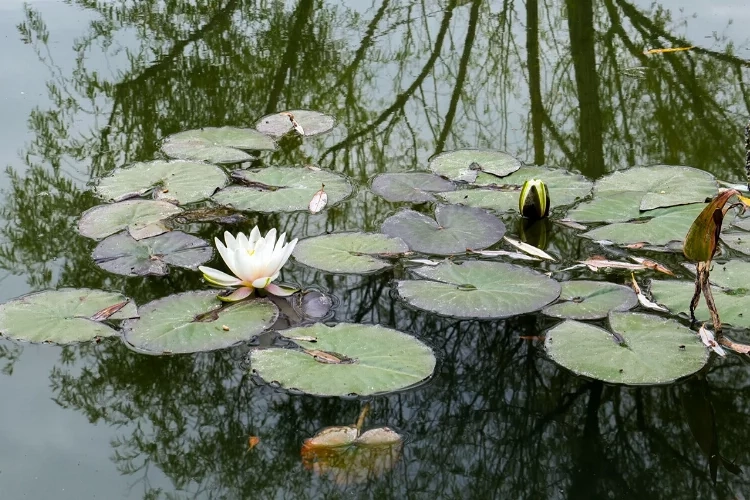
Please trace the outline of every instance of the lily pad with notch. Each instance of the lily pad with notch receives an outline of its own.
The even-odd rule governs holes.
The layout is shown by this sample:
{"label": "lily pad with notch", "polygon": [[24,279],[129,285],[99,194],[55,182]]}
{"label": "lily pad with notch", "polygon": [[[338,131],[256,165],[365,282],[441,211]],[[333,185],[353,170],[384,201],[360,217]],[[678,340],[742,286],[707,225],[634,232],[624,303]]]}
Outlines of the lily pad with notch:
{"label": "lily pad with notch", "polygon": [[98,205],[87,210],[83,213],[78,224],[78,230],[81,235],[94,239],[101,239],[125,229],[132,229],[139,231],[152,224],[162,221],[182,212],[182,210],[171,203],[165,201],[149,200],[127,200],[118,203]]}
{"label": "lily pad with notch", "polygon": [[439,175],[454,181],[474,182],[481,171],[497,177],[504,177],[518,170],[522,165],[521,161],[513,156],[503,151],[487,149],[461,149],[440,153],[430,158],[428,166],[430,170]]}
{"label": "lily pad with notch", "polygon": [[499,241],[505,233],[505,224],[494,215],[482,209],[453,205],[439,205],[435,210],[435,219],[414,210],[403,210],[386,219],[380,230],[389,236],[401,238],[411,250],[423,253],[440,255],[463,254],[467,249],[478,250],[486,248]]}
{"label": "lily pad with notch", "polygon": [[413,307],[451,317],[484,319],[493,318],[504,318],[529,313],[541,309],[557,299],[562,291],[558,282],[540,273],[524,267],[500,262],[468,261],[458,265],[447,260],[433,267],[425,266],[412,270],[423,280],[401,280],[396,283],[396,289],[400,297]]}
{"label": "lily pad with notch", "polygon": [[592,320],[606,318],[611,311],[627,311],[639,304],[636,294],[628,287],[613,283],[601,281],[589,281],[581,280],[563,282],[560,297],[561,302],[548,306],[542,311],[545,315],[560,318],[580,320]]}
{"label": "lily pad with notch", "polygon": [[178,231],[173,231],[153,237],[136,240],[125,232],[118,233],[103,240],[98,244],[92,253],[92,257],[97,265],[107,271],[127,276],[166,275],[169,271],[169,265],[191,269],[196,269],[200,265],[210,260],[213,255],[213,248],[206,241],[191,235]]}
{"label": "lily pad with notch", "polygon": [[92,340],[116,335],[118,331],[101,322],[108,319],[117,320],[136,317],[138,313],[134,302],[121,294],[99,290],[63,288],[58,290],[47,290],[26,295],[9,301],[0,305],[0,334],[11,339],[35,342],[44,342],[62,345]]}
{"label": "lily pad with notch", "polygon": [[309,238],[299,241],[292,255],[300,263],[331,273],[341,273],[364,274],[374,272],[391,267],[391,263],[380,257],[397,256],[409,250],[408,246],[400,238],[390,237],[384,234],[353,232],[328,234]]}
{"label": "lily pad with notch", "polygon": [[396,330],[376,325],[340,323],[332,327],[320,323],[309,326],[293,328],[279,332],[281,336],[291,339],[302,349],[276,348],[254,350],[251,354],[251,369],[265,381],[278,383],[284,389],[295,389],[308,394],[323,396],[371,395],[402,390],[424,381],[432,375],[436,362],[432,349],[414,337]]}
{"label": "lily pad with notch", "polygon": [[320,112],[309,110],[290,110],[282,112],[269,114],[261,118],[256,125],[257,130],[274,137],[281,137],[294,130],[294,121],[301,127],[303,136],[308,137],[319,135],[328,132],[333,129],[335,122],[334,117]]}
{"label": "lily pad with notch", "polygon": [[698,372],[705,366],[709,358],[709,352],[693,331],[674,320],[649,314],[626,312],[612,312],[609,316],[611,331],[589,324],[569,319],[545,332],[545,346],[549,357],[558,364],[576,374],[610,383],[634,385],[649,385],[666,384]]}
{"label": "lily pad with notch", "polygon": [[228,178],[222,169],[216,165],[179,160],[175,161],[166,161],[158,160],[145,163],[136,163],[130,166],[116,169],[108,176],[100,179],[94,189],[97,195],[106,200],[119,201],[144,195],[151,192],[153,198],[174,202],[180,205],[203,200],[209,198],[214,192],[227,184]]}
{"label": "lily pad with notch", "polygon": [[229,186],[213,195],[213,200],[222,205],[245,211],[270,212],[287,212],[307,210],[311,200],[324,184],[327,197],[327,208],[349,197],[353,189],[347,178],[340,174],[323,170],[313,170],[302,167],[266,167],[268,168],[235,171],[232,175],[234,179],[244,185]]}
{"label": "lily pad with notch", "polygon": [[207,127],[173,134],[167,137],[160,148],[168,157],[186,160],[200,160],[217,164],[231,164],[252,160],[253,156],[249,155],[246,151],[264,150],[276,150],[276,144],[272,138],[254,129],[231,127]]}
{"label": "lily pad with notch", "polygon": [[403,173],[385,173],[377,176],[372,180],[371,191],[390,202],[402,202],[423,203],[438,201],[433,193],[454,191],[456,187],[452,182],[432,173],[420,172],[405,172]]}
{"label": "lily pad with notch", "polygon": [[[750,301],[750,286],[727,289],[712,286],[713,299],[721,317],[722,324],[730,325],[741,328],[750,328],[750,311],[747,306]],[[651,280],[651,292],[655,301],[668,308],[673,315],[681,314],[688,318],[690,304],[695,288],[694,282],[679,280]],[[699,321],[711,322],[710,315],[703,299],[701,299],[695,312],[695,316]],[[722,282],[721,274],[711,272],[711,282],[719,284],[714,279],[714,274],[719,274],[718,282]],[[730,283],[734,284],[736,279],[730,278]],[[714,264],[715,271],[721,264]]]}
{"label": "lily pad with notch", "polygon": [[216,291],[205,290],[180,293],[152,301],[139,308],[140,318],[123,323],[123,335],[125,343],[139,352],[154,355],[202,352],[226,348],[251,339],[271,326],[278,317],[278,308],[266,298],[256,298],[225,305],[217,299]]}
{"label": "lily pad with notch", "polygon": [[589,239],[610,241],[619,245],[623,245],[646,242],[655,245],[666,245],[674,241],[683,241],[693,222],[702,210],[704,205],[696,203],[697,204],[684,205],[661,209],[656,209],[650,212],[654,217],[646,221],[614,223],[596,228],[580,235]]}

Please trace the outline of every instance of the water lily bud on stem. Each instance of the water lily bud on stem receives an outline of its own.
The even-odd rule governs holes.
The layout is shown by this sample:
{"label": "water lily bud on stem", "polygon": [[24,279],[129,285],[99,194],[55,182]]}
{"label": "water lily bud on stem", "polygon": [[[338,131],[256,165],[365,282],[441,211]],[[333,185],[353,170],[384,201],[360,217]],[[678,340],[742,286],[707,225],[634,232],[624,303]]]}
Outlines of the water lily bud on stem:
{"label": "water lily bud on stem", "polygon": [[529,179],[523,184],[519,199],[519,211],[524,217],[535,220],[545,218],[549,216],[550,198],[546,186],[543,181],[536,179]]}

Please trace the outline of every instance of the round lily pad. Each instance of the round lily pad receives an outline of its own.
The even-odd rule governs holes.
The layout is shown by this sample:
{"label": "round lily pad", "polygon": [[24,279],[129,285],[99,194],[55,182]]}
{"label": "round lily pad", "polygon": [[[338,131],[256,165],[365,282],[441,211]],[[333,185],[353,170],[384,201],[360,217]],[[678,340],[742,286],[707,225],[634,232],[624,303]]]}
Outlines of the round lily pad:
{"label": "round lily pad", "polygon": [[382,256],[403,254],[409,250],[406,244],[400,239],[377,233],[368,233],[354,232],[352,233],[339,233],[317,236],[299,241],[292,255],[297,261],[314,268],[333,273],[346,273],[363,274],[377,271],[390,267],[390,263],[378,257]]}
{"label": "round lily pad", "polygon": [[322,170],[313,170],[302,167],[270,167],[262,169],[237,171],[233,175],[245,185],[239,186],[230,186],[216,193],[212,198],[219,204],[245,211],[272,212],[282,212],[308,210],[310,202],[323,185],[328,198],[327,205],[329,207],[345,199],[352,191],[352,186],[344,176],[333,172]]}
{"label": "round lily pad", "polygon": [[169,272],[169,265],[193,269],[210,260],[213,255],[213,249],[206,241],[191,235],[178,231],[173,231],[153,237],[139,240],[135,240],[128,234],[124,232],[113,235],[101,241],[93,251],[92,257],[97,265],[107,271],[128,276],[165,275]]}
{"label": "round lily pad", "polygon": [[187,292],[169,296],[148,303],[139,308],[140,319],[130,320],[123,324],[124,341],[139,352],[156,355],[200,352],[226,348],[251,339],[272,325],[278,317],[278,309],[272,302],[263,298],[256,298],[233,303],[225,306],[218,300],[216,291],[205,290]]}
{"label": "round lily pad", "polygon": [[[721,319],[722,323],[742,328],[750,328],[750,311],[747,306],[750,302],[750,286],[745,285],[738,288],[724,289],[712,286],[712,294]],[[674,314],[689,315],[689,307],[695,288],[694,282],[679,280],[651,280],[651,292],[655,301],[665,306]],[[710,322],[711,318],[702,296],[695,312],[696,319],[702,322]],[[735,284],[739,279],[723,277],[723,273],[717,273],[716,269],[721,267],[721,264],[715,264],[710,276],[711,282],[721,282]],[[717,274],[717,280],[714,279],[714,274]]]}
{"label": "round lily pad", "polygon": [[694,220],[700,213],[704,207],[704,203],[686,205],[654,210],[651,213],[656,216],[646,221],[618,223],[611,224],[599,227],[580,235],[595,240],[603,240],[610,241],[616,244],[623,245],[643,242],[655,245],[665,245],[673,241],[683,241]]}
{"label": "round lily pad", "polygon": [[633,192],[629,191],[608,191],[603,193],[597,193],[592,200],[580,204],[567,212],[566,217],[571,220],[581,223],[600,222],[614,223],[619,222],[626,222],[643,217],[654,217],[653,211],[643,212],[639,209],[638,198],[633,196]]}
{"label": "round lily pad", "polygon": [[435,210],[435,219],[414,210],[403,210],[386,219],[380,230],[389,236],[401,238],[414,251],[431,254],[445,255],[465,253],[467,249],[477,250],[489,247],[501,239],[505,232],[505,226],[500,219],[486,211],[478,208],[450,205],[439,205]]}
{"label": "round lily pad", "polygon": [[362,396],[401,390],[423,381],[432,375],[436,362],[435,356],[429,347],[410,335],[377,325],[342,323],[332,327],[319,323],[310,326],[294,328],[278,333],[295,341],[303,350],[276,348],[256,350],[251,353],[251,368],[266,382],[277,382],[282,388],[298,390],[310,394],[324,396],[344,396],[354,394]]}
{"label": "round lily pad", "polygon": [[386,173],[378,175],[373,179],[371,187],[373,192],[390,202],[404,202],[421,203],[438,201],[432,193],[452,191],[456,189],[455,185],[442,177],[430,173],[420,172],[407,172],[405,173]]}
{"label": "round lily pad", "polygon": [[509,154],[498,150],[482,149],[462,149],[440,153],[429,159],[429,169],[435,173],[455,181],[474,182],[481,171],[500,177],[504,177],[518,170],[522,165],[521,161]]}
{"label": "round lily pad", "polygon": [[78,224],[78,230],[81,235],[94,239],[100,239],[131,227],[138,230],[151,224],[161,221],[183,211],[174,205],[165,201],[147,200],[128,200],[119,203],[99,205],[91,208],[83,213]]}
{"label": "round lily pad", "polygon": [[335,119],[329,115],[315,111],[307,110],[291,110],[278,113],[269,114],[261,118],[256,125],[257,130],[274,137],[280,137],[290,132],[293,128],[292,117],[301,126],[304,133],[303,135],[307,137],[318,135],[332,130],[335,124]]}
{"label": "round lily pad", "polygon": [[152,190],[156,198],[184,204],[202,200],[210,197],[215,190],[225,186],[228,180],[226,175],[220,167],[210,164],[185,161],[164,161],[159,160],[146,163],[136,163],[128,167],[115,169],[111,175],[100,179],[95,188],[95,192],[104,199],[117,201],[143,195]]}
{"label": "round lily pad", "polygon": [[560,296],[561,302],[549,306],[542,310],[544,314],[552,317],[582,320],[591,320],[605,318],[612,311],[626,311],[635,307],[638,303],[637,297],[631,288],[625,286],[607,282],[580,280],[582,281],[570,281],[562,283],[562,290]]}
{"label": "round lily pad", "polygon": [[57,290],[50,290],[34,293],[17,298],[0,305],[0,334],[8,338],[33,342],[48,342],[62,345],[116,335],[117,331],[99,321],[106,319],[123,319],[137,316],[136,308],[132,300],[120,294],[98,290],[65,288]]}
{"label": "round lily pad", "polygon": [[523,314],[539,310],[557,299],[561,292],[561,285],[556,281],[528,268],[500,262],[470,261],[458,265],[447,260],[433,267],[425,266],[412,270],[419,276],[426,280],[403,280],[397,282],[396,287],[399,296],[414,307],[443,315],[464,318],[504,318]]}
{"label": "round lily pad", "polygon": [[224,164],[237,163],[253,159],[254,158],[243,150],[276,150],[276,144],[272,138],[254,129],[231,127],[208,127],[174,134],[166,138],[161,147],[162,151],[170,157],[187,160],[203,160],[211,163]]}
{"label": "round lily pad", "polygon": [[612,312],[609,316],[610,326],[617,336],[599,327],[569,319],[546,332],[545,346],[551,359],[574,373],[606,382],[635,385],[647,385],[666,384],[699,371],[708,362],[709,352],[700,341],[697,334],[674,320],[653,315],[627,312]]}

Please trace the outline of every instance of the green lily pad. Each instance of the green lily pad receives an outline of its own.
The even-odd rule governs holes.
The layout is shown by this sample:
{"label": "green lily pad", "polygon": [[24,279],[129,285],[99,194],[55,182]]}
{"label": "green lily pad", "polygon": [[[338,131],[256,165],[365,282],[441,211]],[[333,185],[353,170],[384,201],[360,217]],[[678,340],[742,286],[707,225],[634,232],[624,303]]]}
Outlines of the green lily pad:
{"label": "green lily pad", "polygon": [[566,217],[571,220],[581,223],[602,222],[612,223],[621,222],[626,222],[646,216],[653,217],[653,211],[643,212],[639,209],[638,198],[633,196],[633,193],[629,191],[617,192],[609,191],[601,194],[597,194],[592,200],[578,205],[574,208],[566,213]]}
{"label": "green lily pad", "polygon": [[477,250],[491,246],[502,238],[505,232],[505,227],[501,220],[482,209],[452,205],[439,205],[435,210],[435,220],[428,216],[413,210],[403,210],[386,219],[380,230],[389,236],[401,238],[412,250],[423,253],[445,255],[465,253],[467,249]]}
{"label": "green lily pad", "polygon": [[430,173],[418,172],[408,172],[404,173],[387,173],[376,176],[372,181],[371,190],[389,202],[404,202],[421,203],[438,201],[432,193],[451,191],[456,189],[455,185],[442,177]]}
{"label": "green lily pad", "polygon": [[99,205],[91,208],[83,213],[78,224],[78,230],[81,235],[94,239],[100,239],[131,227],[138,229],[163,220],[183,211],[174,205],[165,201],[147,200],[128,200],[119,203]]}
{"label": "green lily pad", "polygon": [[278,316],[278,308],[267,299],[258,298],[236,302],[225,306],[218,300],[216,291],[205,290],[186,292],[165,297],[139,307],[140,319],[126,321],[123,325],[123,333],[125,342],[138,351],[143,353],[156,355],[201,352],[225,348],[251,339],[273,325]]}
{"label": "green lily pad", "polygon": [[161,148],[166,155],[172,158],[187,160],[200,160],[218,164],[229,164],[252,160],[254,158],[243,150],[276,150],[276,145],[272,138],[254,129],[230,127],[208,127],[174,134],[166,138]]}
{"label": "green lily pad", "polygon": [[183,161],[164,161],[159,160],[146,163],[136,163],[128,167],[115,169],[112,174],[99,180],[94,190],[101,198],[116,201],[143,195],[152,190],[155,198],[184,204],[203,200],[210,197],[215,190],[225,186],[228,180],[226,175],[221,168],[211,164]]}
{"label": "green lily pad", "polygon": [[644,242],[654,245],[665,245],[673,241],[683,241],[690,227],[695,219],[700,213],[704,206],[703,202],[694,204],[679,206],[663,209],[658,209],[651,212],[656,216],[644,222],[634,222],[616,223],[598,227],[580,235],[594,240],[607,240],[619,245],[623,245]]}
{"label": "green lily pad", "polygon": [[733,250],[750,256],[750,232],[742,231],[727,231],[721,233],[721,239],[724,244]]}
{"label": "green lily pad", "polygon": [[449,261],[445,261],[433,267],[425,266],[412,270],[419,276],[427,280],[402,280],[397,282],[396,289],[401,298],[414,307],[443,315],[464,318],[504,318],[523,314],[539,310],[557,299],[562,291],[558,282],[528,268],[500,262],[474,261],[465,262],[459,265]]}
{"label": "green lily pad", "polygon": [[633,290],[625,286],[607,282],[595,281],[582,281],[570,281],[562,283],[562,289],[560,297],[561,302],[548,306],[543,310],[543,314],[554,317],[581,320],[591,320],[605,318],[612,311],[626,311],[638,305],[638,300]]}
{"label": "green lily pad", "polygon": [[292,131],[293,127],[291,119],[286,113],[291,114],[296,122],[302,127],[305,137],[315,136],[332,130],[335,124],[335,119],[329,115],[315,111],[307,110],[292,110],[284,112],[270,114],[261,118],[256,125],[257,130],[274,137],[280,137]]}
{"label": "green lily pad", "polygon": [[[742,328],[750,328],[750,311],[747,306],[750,302],[750,286],[727,290],[712,286],[712,294],[723,325],[724,324]],[[694,282],[679,280],[651,280],[651,292],[655,301],[667,307],[671,313],[689,316],[689,307],[694,291]],[[710,315],[702,297],[695,312],[696,319],[702,322],[711,322]],[[714,282],[714,272],[711,272],[711,281]],[[718,268],[720,264],[714,264],[714,271]],[[736,280],[729,278],[732,282]]]}
{"label": "green lily pad", "polygon": [[93,251],[92,257],[97,265],[106,271],[127,276],[166,275],[169,271],[169,265],[192,269],[196,269],[200,265],[210,260],[213,255],[213,249],[206,241],[191,235],[178,231],[173,231],[153,237],[136,240],[125,232],[113,235],[101,241]]}
{"label": "green lily pad", "polygon": [[462,149],[440,153],[430,158],[428,168],[439,175],[455,181],[474,182],[480,172],[487,172],[499,177],[504,177],[518,170],[522,165],[521,161],[505,152],[487,149]]}
{"label": "green lily pad", "polygon": [[232,176],[243,182],[243,186],[230,186],[216,193],[212,198],[219,204],[245,211],[272,212],[288,212],[308,209],[311,200],[323,185],[328,198],[327,206],[329,207],[343,200],[351,194],[352,186],[344,176],[333,172],[322,170],[313,170],[303,167],[270,167],[262,169],[235,171]]}
{"label": "green lily pad", "polygon": [[750,216],[746,216],[742,217],[740,215],[736,215],[732,220],[731,225],[742,230],[746,231],[750,231]]}
{"label": "green lily pad", "polygon": [[[353,394],[364,396],[401,390],[423,381],[432,375],[436,360],[431,348],[410,335],[377,325],[342,323],[332,327],[319,323],[310,326],[294,328],[278,333],[283,336],[293,340],[306,351],[278,348],[255,350],[251,353],[251,369],[265,381],[276,382],[284,389],[295,389],[308,394],[324,396],[345,396]],[[315,353],[329,353],[345,362],[337,363],[325,362],[323,355]],[[303,339],[315,338],[315,343]]]}
{"label": "green lily pad", "polygon": [[390,263],[377,257],[383,255],[396,255],[405,253],[409,250],[407,245],[400,239],[377,233],[369,233],[353,232],[351,233],[339,233],[323,235],[305,239],[298,242],[292,255],[298,262],[330,273],[342,273],[365,274],[391,267]]}
{"label": "green lily pad", "polygon": [[648,385],[665,384],[695,373],[705,366],[709,357],[709,352],[699,339],[697,334],[674,320],[653,315],[627,312],[612,312],[609,316],[609,325],[625,341],[620,344],[612,333],[599,327],[569,319],[546,332],[545,346],[550,359],[576,374],[610,383],[637,385]]}
{"label": "green lily pad", "polygon": [[98,290],[64,288],[57,290],[48,290],[27,295],[14,299],[0,305],[0,334],[8,338],[33,342],[47,342],[63,345],[116,335],[118,331],[92,318],[105,309],[128,302],[108,318],[113,319],[123,319],[136,317],[138,313],[132,300],[120,294]]}

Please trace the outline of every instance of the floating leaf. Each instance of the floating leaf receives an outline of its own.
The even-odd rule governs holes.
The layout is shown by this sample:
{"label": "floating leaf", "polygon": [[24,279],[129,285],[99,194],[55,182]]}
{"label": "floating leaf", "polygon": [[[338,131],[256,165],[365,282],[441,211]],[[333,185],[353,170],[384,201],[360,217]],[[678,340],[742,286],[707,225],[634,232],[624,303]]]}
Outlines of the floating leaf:
{"label": "floating leaf", "polygon": [[562,289],[560,297],[561,302],[546,307],[542,312],[546,315],[561,318],[581,320],[591,320],[605,318],[612,311],[626,311],[634,307],[639,303],[635,294],[629,287],[608,282],[586,281],[569,281],[562,283]]}
{"label": "floating leaf", "polygon": [[708,204],[705,207],[691,225],[684,242],[683,251],[684,255],[690,260],[707,262],[712,260],[716,251],[725,212],[724,207],[730,197],[739,193],[733,190],[729,190],[723,192],[718,195]]}
{"label": "floating leaf", "polygon": [[420,382],[432,375],[436,360],[430,348],[412,336],[377,325],[341,323],[333,327],[317,323],[308,327],[300,327],[282,331],[278,333],[287,338],[313,337],[317,339],[315,343],[299,340],[294,341],[304,349],[317,350],[342,356],[353,361],[344,363],[326,363],[298,350],[275,348],[255,350],[251,353],[251,367],[260,377],[269,382],[276,382],[285,389],[295,389],[309,394],[325,396],[344,396],[352,394],[363,396],[400,390]]}
{"label": "floating leaf", "polygon": [[646,268],[665,274],[672,276],[674,276],[674,274],[670,269],[663,265],[653,260],[634,256],[630,256],[631,260],[637,263],[642,265]]}
{"label": "floating leaf", "polygon": [[642,291],[634,276],[631,272],[632,286],[634,291],[641,306],[651,310],[662,312],[669,312],[668,309],[648,299]]}
{"label": "floating leaf", "polygon": [[504,240],[513,246],[526,253],[533,256],[543,259],[552,261],[556,261],[556,259],[547,253],[540,249],[532,245],[504,236]]}
{"label": "floating leaf", "polygon": [[408,172],[406,173],[385,173],[377,176],[372,180],[371,191],[390,202],[404,202],[421,203],[438,201],[432,193],[441,192],[447,192],[455,190],[455,185],[442,177],[430,173],[420,172]]}
{"label": "floating leaf", "polygon": [[642,264],[619,261],[615,261],[602,258],[593,257],[579,262],[595,272],[601,269],[624,269],[633,271],[636,270],[643,270],[647,268]]}
{"label": "floating leaf", "polygon": [[121,294],[89,289],[80,289],[64,288],[57,290],[50,290],[29,294],[9,301],[0,305],[0,334],[8,338],[33,342],[48,342],[62,345],[116,335],[115,330],[93,318],[102,317],[102,312],[113,306],[122,306],[118,311],[110,315],[107,319],[123,319],[137,316],[135,304],[129,299]]}
{"label": "floating leaf", "polygon": [[378,257],[385,255],[394,255],[402,254],[408,251],[407,245],[400,239],[377,233],[367,233],[354,232],[350,233],[335,233],[309,238],[299,241],[292,255],[297,261],[314,268],[333,273],[344,273],[363,274],[377,271],[390,267],[390,263]]}
{"label": "floating leaf", "polygon": [[185,204],[209,198],[214,191],[226,185],[228,179],[223,170],[215,165],[185,161],[164,161],[158,160],[146,163],[136,163],[128,167],[115,169],[111,175],[100,179],[95,188],[95,192],[104,199],[117,201],[130,197],[141,196],[153,189],[155,198],[175,200],[180,204]]}
{"label": "floating leaf", "polygon": [[625,245],[635,243],[645,242],[655,245],[665,245],[673,241],[682,241],[687,233],[693,222],[703,208],[704,204],[693,204],[663,209],[659,209],[659,215],[645,222],[616,223],[593,229],[580,235],[593,240],[606,240],[619,245]]}
{"label": "floating leaf", "polygon": [[577,374],[611,383],[638,385],[666,384],[699,371],[708,361],[708,352],[692,331],[674,320],[647,314],[627,312],[612,312],[609,316],[610,327],[625,343],[618,343],[614,334],[599,327],[569,319],[546,332],[545,347],[552,360]]}
{"label": "floating leaf", "polygon": [[726,231],[721,234],[721,239],[723,243],[733,250],[750,256],[750,232],[740,231]]}
{"label": "floating leaf", "polygon": [[307,110],[291,110],[285,112],[269,114],[261,118],[255,126],[258,130],[273,137],[280,137],[288,133],[294,129],[295,122],[298,127],[297,133],[308,137],[318,135],[332,130],[335,124],[335,120],[332,116],[315,111]]}
{"label": "floating leaf", "polygon": [[414,307],[447,316],[467,318],[505,318],[539,310],[559,297],[561,288],[558,282],[530,269],[502,262],[470,261],[460,264],[446,261],[434,267],[420,267],[412,271],[426,280],[402,280],[397,282],[396,289],[401,298]]}
{"label": "floating leaf", "polygon": [[468,249],[483,249],[499,241],[505,232],[505,226],[497,217],[481,209],[450,205],[439,205],[435,210],[435,220],[428,216],[412,210],[403,210],[385,220],[381,228],[382,232],[391,236],[401,238],[411,250],[423,253],[445,255],[464,253]]}
{"label": "floating leaf", "polygon": [[213,249],[206,241],[179,231],[174,231],[154,237],[138,240],[133,239],[130,235],[125,232],[119,233],[102,240],[93,251],[92,257],[97,265],[107,271],[128,276],[163,275],[169,273],[169,265],[193,269],[210,260],[213,254]]}
{"label": "floating leaf", "polygon": [[128,228],[141,229],[168,218],[182,211],[181,209],[170,203],[164,201],[148,200],[128,200],[119,203],[100,205],[91,208],[83,213],[78,224],[78,230],[81,235],[94,239],[100,239]]}
{"label": "floating leaf", "polygon": [[237,302],[227,306],[217,300],[215,291],[206,290],[186,292],[169,296],[153,301],[139,308],[140,319],[127,321],[123,326],[124,341],[141,353],[156,355],[199,352],[225,348],[250,339],[259,334],[274,323],[278,316],[278,310],[274,304],[268,300],[259,298]]}
{"label": "floating leaf", "polygon": [[323,210],[327,204],[328,198],[327,194],[324,190],[325,186],[323,185],[321,189],[317,192],[315,194],[309,204],[308,208],[311,214],[316,214]]}
{"label": "floating leaf", "polygon": [[[525,254],[516,252],[512,252],[503,250],[473,250],[467,249],[467,253],[475,254],[490,257],[504,256],[509,258],[518,260],[537,261],[541,260],[540,258]],[[437,266],[437,263],[433,264]]]}
{"label": "floating leaf", "polygon": [[273,212],[284,212],[308,210],[311,200],[324,184],[329,206],[340,202],[352,193],[352,187],[345,177],[339,174],[324,170],[316,171],[301,167],[267,167],[269,168],[237,171],[233,175],[247,186],[230,186],[216,193],[213,198],[217,203],[244,211]]}
{"label": "floating leaf", "polygon": [[686,47],[659,48],[650,49],[643,52],[645,56],[646,55],[650,55],[670,53],[685,51],[691,50],[696,46],[688,46]]}
{"label": "floating leaf", "polygon": [[439,175],[455,181],[475,182],[479,172],[485,172],[500,177],[504,177],[518,170],[522,165],[519,159],[501,151],[486,149],[463,149],[440,153],[429,159],[429,169]]}
{"label": "floating leaf", "polygon": [[276,145],[272,138],[256,130],[247,128],[225,127],[216,128],[208,127],[174,134],[166,138],[161,148],[168,157],[189,160],[200,160],[220,164],[230,164],[253,160],[252,156],[248,154],[243,150],[276,150]]}
{"label": "floating leaf", "polygon": [[705,346],[715,352],[722,357],[726,357],[726,353],[721,346],[717,343],[715,338],[713,332],[707,329],[705,324],[702,324],[699,330],[699,337]]}

